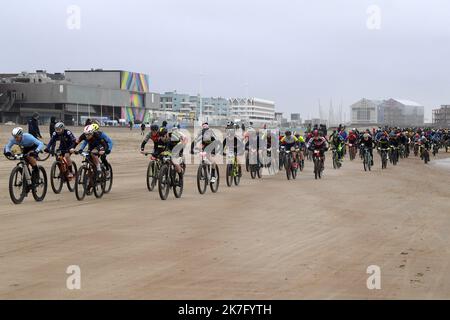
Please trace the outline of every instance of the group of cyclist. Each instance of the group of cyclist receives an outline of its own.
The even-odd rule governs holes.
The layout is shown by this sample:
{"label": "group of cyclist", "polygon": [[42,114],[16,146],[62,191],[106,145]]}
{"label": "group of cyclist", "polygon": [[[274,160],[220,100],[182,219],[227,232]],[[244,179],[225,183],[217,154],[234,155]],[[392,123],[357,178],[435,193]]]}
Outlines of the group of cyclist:
{"label": "group of cyclist", "polygon": [[[441,147],[450,148],[450,133],[448,129],[381,127],[360,131],[355,128],[347,130],[345,126],[340,125],[327,137],[327,131],[319,127],[309,128],[302,134],[288,130],[283,133],[276,134],[264,126],[260,129],[254,128],[252,123],[246,128],[229,121],[225,128],[225,139],[221,142],[206,121],[203,123],[200,131],[191,143],[191,155],[197,150],[205,153],[214,165],[214,155],[222,151],[225,156],[225,150],[231,151],[236,156],[249,151],[250,146],[256,150],[256,162],[261,164],[261,159],[273,151],[273,139],[278,137],[279,153],[288,151],[292,153],[294,165],[304,164],[305,158],[311,159],[315,157],[321,160],[322,171],[324,166],[326,152],[333,149],[338,161],[342,162],[347,151],[351,154],[350,159],[353,160],[358,150],[361,156],[363,152],[369,152],[372,166],[373,164],[373,150],[386,151],[388,161],[392,157],[408,157],[413,149],[415,155],[421,155],[425,151],[433,150],[434,155]],[[113,142],[109,136],[100,130],[100,124],[95,120],[88,120],[81,135],[77,138],[61,121],[54,124],[54,131],[47,146],[41,141],[42,137],[36,124],[38,117],[34,115],[29,124],[29,133],[25,133],[23,128],[17,127],[12,130],[12,137],[4,149],[5,157],[13,157],[12,146],[19,145],[28,162],[32,168],[32,179],[39,179],[39,172],[37,164],[38,154],[44,152],[54,155],[58,141],[58,151],[66,159],[68,166],[68,178],[72,179],[74,175],[71,158],[72,154],[81,152],[87,148],[95,165],[97,177],[102,175],[102,163],[105,168],[109,168],[107,157],[113,150]],[[176,172],[181,173],[184,161],[183,152],[186,148],[188,139],[181,131],[178,123],[169,127],[165,120],[161,125],[154,123],[150,126],[150,130],[145,136],[140,147],[140,152],[146,155],[145,148],[150,139],[153,143],[153,150],[150,154],[155,160],[166,154],[171,154],[174,164]],[[211,173],[211,182],[214,183],[217,178],[214,168]],[[244,129],[243,134],[236,134],[240,129]],[[261,145],[264,140],[268,145]],[[109,175],[107,169],[104,174]]]}
{"label": "group of cyclist", "polygon": [[[101,176],[101,162],[107,169],[108,167],[107,157],[111,152],[113,148],[113,142],[109,136],[100,130],[100,124],[95,120],[87,120],[82,134],[76,139],[74,133],[67,129],[62,121],[58,122],[54,125],[54,130],[47,145],[45,145],[39,138],[43,139],[38,130],[38,126],[32,125],[29,133],[25,133],[23,128],[17,127],[12,130],[12,136],[4,149],[4,155],[8,158],[12,158],[13,154],[12,149],[15,144],[22,149],[22,153],[32,168],[32,180],[35,181],[39,179],[39,173],[37,163],[39,153],[44,152],[53,155],[58,151],[63,155],[68,164],[68,178],[73,180],[74,174],[72,164],[71,155],[75,153],[80,153],[87,148],[91,155],[92,160],[95,165],[97,176]],[[30,122],[37,120],[35,114]],[[58,150],[55,149],[59,141]],[[108,176],[108,169],[106,172]]]}

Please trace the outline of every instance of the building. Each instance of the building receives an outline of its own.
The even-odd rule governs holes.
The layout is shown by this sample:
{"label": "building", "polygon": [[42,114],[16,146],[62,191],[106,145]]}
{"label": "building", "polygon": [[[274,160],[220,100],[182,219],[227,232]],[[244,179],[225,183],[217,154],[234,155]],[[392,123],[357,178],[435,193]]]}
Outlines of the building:
{"label": "building", "polygon": [[378,100],[368,99],[363,98],[350,106],[351,112],[351,123],[354,125],[376,125],[378,122],[378,109],[379,105],[384,102],[382,100]]}
{"label": "building", "polygon": [[41,121],[45,124],[53,116],[69,124],[82,124],[87,117],[105,120],[109,119],[116,120],[123,119],[127,122],[131,121],[136,122],[148,121],[152,110],[158,110],[160,106],[160,95],[149,91],[149,77],[145,74],[119,70],[112,70],[93,69],[89,70],[67,70],[64,74],[60,73],[50,74],[43,70],[38,70],[34,73],[23,72],[19,74],[0,74],[0,122],[12,121],[16,123],[24,123],[35,112],[39,112]]}
{"label": "building", "polygon": [[229,98],[230,108],[230,117],[234,118],[235,120],[238,119],[243,122],[252,122],[256,124],[275,124],[275,103],[272,101],[256,98],[251,98],[247,99],[243,98]]}
{"label": "building", "polygon": [[433,125],[441,127],[449,128],[450,126],[450,105],[441,105],[439,109],[434,109],[433,112]]}
{"label": "building", "polygon": [[161,95],[161,111],[171,111],[179,113],[180,119],[187,120],[197,120],[201,114],[203,120],[210,122],[214,125],[221,125],[225,123],[229,115],[229,100],[221,97],[202,97],[199,95],[194,96],[186,94],[181,94],[176,91],[166,92]]}
{"label": "building", "polygon": [[390,99],[382,102],[378,107],[378,123],[382,125],[405,127],[414,126],[423,126],[424,122],[424,106],[416,102],[408,100],[398,99]]}

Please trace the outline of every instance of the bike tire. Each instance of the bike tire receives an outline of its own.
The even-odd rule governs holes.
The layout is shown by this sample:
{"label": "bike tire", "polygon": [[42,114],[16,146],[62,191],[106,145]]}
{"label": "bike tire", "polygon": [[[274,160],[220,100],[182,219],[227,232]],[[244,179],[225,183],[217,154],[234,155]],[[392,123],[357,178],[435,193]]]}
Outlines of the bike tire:
{"label": "bike tire", "polygon": [[[48,185],[47,175],[45,170],[42,166],[38,166],[38,170],[40,171],[39,180],[39,184],[38,186],[34,185],[33,185],[32,189],[32,193],[33,197],[37,202],[41,202],[44,200],[47,193],[47,189]],[[38,188],[41,183],[43,187],[42,194],[39,195],[37,191],[37,186]],[[42,183],[41,181],[42,178]]]}
{"label": "bike tire", "polygon": [[207,182],[208,184],[207,177],[207,169],[206,165],[202,164],[198,167],[197,174],[197,184],[198,190],[200,194],[205,194],[207,187]]}
{"label": "bike tire", "polygon": [[54,193],[56,194],[60,194],[62,190],[64,182],[60,166],[58,161],[53,162],[53,163],[51,167],[50,176],[51,187]]}
{"label": "bike tire", "polygon": [[111,189],[112,189],[113,181],[113,171],[112,167],[110,163],[108,163],[109,176],[110,177],[106,178],[106,170],[105,173],[105,188],[104,193],[106,194],[110,193]]}
{"label": "bike tire", "polygon": [[75,194],[78,201],[81,201],[85,198],[87,190],[88,182],[86,171],[87,171],[86,167],[82,167],[77,173],[76,177],[75,190]]}
{"label": "bike tire", "polygon": [[161,199],[162,200],[167,200],[170,188],[169,165],[165,164],[161,167],[160,172],[160,174],[158,180],[158,192]]}
{"label": "bike tire", "polygon": [[240,164],[238,164],[237,169],[237,175],[234,176],[234,180],[235,186],[238,186],[240,183],[241,178],[242,174],[242,169]]}
{"label": "bike tire", "polygon": [[146,182],[148,191],[151,192],[153,191],[157,183],[158,175],[158,170],[156,161],[152,160],[149,164],[147,170]]}
{"label": "bike tire", "polygon": [[[12,201],[14,204],[18,204],[22,203],[26,195],[26,181],[24,175],[23,167],[19,166],[16,166],[11,172],[9,182],[9,191],[10,197]],[[14,188],[16,184],[21,184],[20,187],[21,187],[21,191],[18,197],[15,195],[13,187]],[[18,176],[20,173],[20,179]]]}
{"label": "bike tire", "polygon": [[[71,181],[67,180],[66,182],[69,192],[74,192],[75,188],[76,178],[77,172],[78,172],[76,163],[74,162],[72,162],[73,177]],[[73,183],[73,185],[70,184]]]}
{"label": "bike tire", "polygon": [[174,196],[177,198],[181,198],[183,192],[184,186],[184,176],[183,171],[178,173],[178,171],[177,173],[173,167],[174,172],[173,187],[172,185]]}
{"label": "bike tire", "polygon": [[233,166],[232,164],[228,164],[226,168],[226,182],[228,187],[231,187],[233,183]]}
{"label": "bike tire", "polygon": [[97,199],[98,199],[102,198],[105,192],[105,188],[106,182],[105,177],[106,173],[103,167],[102,166],[102,170],[99,182],[97,177],[94,178],[94,194]]}

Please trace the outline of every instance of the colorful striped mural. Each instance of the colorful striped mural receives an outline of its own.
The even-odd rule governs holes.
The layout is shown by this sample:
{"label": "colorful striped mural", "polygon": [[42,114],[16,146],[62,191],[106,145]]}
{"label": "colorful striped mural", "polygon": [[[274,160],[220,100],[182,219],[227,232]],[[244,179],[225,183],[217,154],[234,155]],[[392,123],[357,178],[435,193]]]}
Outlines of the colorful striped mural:
{"label": "colorful striped mural", "polygon": [[148,92],[149,90],[149,80],[148,75],[137,73],[130,72],[126,71],[122,71],[121,74],[121,89],[124,90],[132,91],[137,92]]}
{"label": "colorful striped mural", "polygon": [[145,109],[141,108],[123,107],[121,111],[121,118],[126,120],[127,122],[131,121],[134,123],[137,121],[142,122],[146,120],[144,119],[149,117],[147,116],[146,115]]}

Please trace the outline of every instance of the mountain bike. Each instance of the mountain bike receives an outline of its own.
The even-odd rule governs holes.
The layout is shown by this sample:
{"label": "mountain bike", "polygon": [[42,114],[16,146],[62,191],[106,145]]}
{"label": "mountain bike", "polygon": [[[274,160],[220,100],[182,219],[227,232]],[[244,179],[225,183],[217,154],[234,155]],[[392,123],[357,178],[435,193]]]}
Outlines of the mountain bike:
{"label": "mountain bike", "polygon": [[388,158],[388,153],[389,149],[384,148],[380,148],[378,149],[380,152],[382,164],[382,169],[386,169],[387,168]]}
{"label": "mountain bike", "polygon": [[340,169],[340,168],[342,165],[341,160],[340,162],[338,151],[336,149],[332,149],[332,156],[333,168],[336,169]]}
{"label": "mountain bike", "polygon": [[363,153],[363,162],[364,170],[367,171],[371,171],[372,159],[372,157],[370,153],[369,148],[365,147]]}
{"label": "mountain bike", "polygon": [[315,150],[313,151],[313,155],[314,169],[315,179],[321,179],[323,174],[324,166],[324,159],[321,157],[320,150]]}
{"label": "mountain bike", "polygon": [[295,154],[295,149],[294,147],[290,149],[292,150],[287,150],[285,151],[286,155],[285,164],[285,168],[287,179],[288,180],[292,179],[295,180],[297,176],[298,166],[297,157]]}
{"label": "mountain bike", "polygon": [[9,192],[11,200],[15,204],[20,204],[29,193],[31,191],[35,201],[40,202],[44,200],[47,192],[47,175],[45,170],[42,166],[38,166],[39,177],[33,179],[32,170],[27,159],[30,154],[19,154],[7,158],[13,161],[15,160],[19,162],[11,172],[9,180]]}
{"label": "mountain bike", "polygon": [[97,172],[96,166],[93,161],[92,155],[97,155],[97,152],[87,151],[83,151],[81,152],[75,151],[75,154],[80,154],[84,158],[81,166],[77,173],[75,187],[75,193],[77,200],[81,201],[87,196],[94,194],[96,198],[101,198],[104,193],[106,183],[105,176],[105,169],[102,165],[102,170],[99,175]]}
{"label": "mountain bike", "polygon": [[[213,164],[211,160],[208,158],[208,154],[203,151],[199,153],[201,158],[201,162],[198,168],[197,173],[197,184],[198,190],[200,194],[205,194],[208,184],[210,185],[210,188],[213,193],[216,193],[218,190],[220,177],[219,172],[219,168],[217,164]],[[215,183],[211,181],[212,177],[212,173],[213,167],[215,172],[215,179],[216,177]]]}
{"label": "mountain bike", "polygon": [[167,200],[170,189],[171,187],[173,190],[173,192],[176,198],[180,198],[182,194],[183,190],[183,172],[177,172],[175,166],[172,161],[172,157],[169,152],[165,152],[162,154],[161,165],[158,181],[158,190],[161,200]]}
{"label": "mountain bike", "polygon": [[233,181],[236,186],[238,186],[242,175],[242,171],[241,164],[238,163],[237,155],[233,152],[228,152],[227,156],[228,160],[226,168],[226,178],[227,186],[230,187],[233,185]]}
{"label": "mountain bike", "polygon": [[72,161],[72,177],[69,177],[69,165],[64,153],[63,153],[58,149],[55,154],[55,160],[51,167],[50,176],[50,180],[52,189],[55,194],[60,194],[62,190],[64,184],[66,184],[69,191],[73,192],[75,187],[75,183],[77,171],[77,167],[74,161]]}
{"label": "mountain bike", "polygon": [[428,149],[423,145],[421,145],[420,148],[421,149],[420,152],[422,160],[424,160],[424,163],[427,164],[430,160],[430,155]]}

